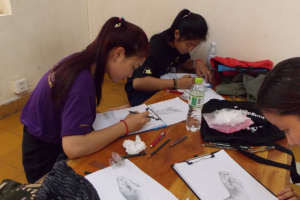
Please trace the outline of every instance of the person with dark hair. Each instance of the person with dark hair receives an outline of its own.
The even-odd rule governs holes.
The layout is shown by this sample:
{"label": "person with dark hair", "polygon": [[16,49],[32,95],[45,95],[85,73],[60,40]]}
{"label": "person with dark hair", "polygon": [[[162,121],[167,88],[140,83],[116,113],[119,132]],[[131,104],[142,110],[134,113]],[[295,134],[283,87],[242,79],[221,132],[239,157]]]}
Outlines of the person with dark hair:
{"label": "person with dark hair", "polygon": [[123,18],[111,17],[103,26],[97,38],[82,51],[73,54],[63,59],[43,76],[32,93],[21,114],[21,121],[24,125],[22,150],[23,152],[23,163],[27,179],[31,184],[51,170],[59,155],[65,155],[71,159],[81,157],[96,152],[118,138],[143,127],[148,121],[147,112],[133,115],[129,115],[118,123],[102,130],[94,131],[92,127],[96,114],[96,104],[99,105],[102,93],[102,83],[106,72],[113,81],[117,81],[130,77],[135,69],[142,64],[149,53],[149,45],[147,37],[143,30],[137,26],[131,23],[126,21]]}
{"label": "person with dark hair", "polygon": [[170,28],[160,33],[153,36],[150,41],[150,55],[143,64],[136,70],[131,78],[127,80],[125,88],[129,102],[132,106],[139,105],[159,90],[166,89],[186,89],[191,87],[194,79],[188,76],[172,80],[160,79],[160,76],[166,73],[176,71],[177,68],[186,69],[190,71],[195,72],[200,76],[204,76],[208,82],[212,82],[212,73],[202,60],[199,59],[194,61],[190,59],[189,53],[202,42],[206,40],[208,29],[207,23],[203,17],[186,9],[184,9],[177,15]]}
{"label": "person with dark hair", "polygon": [[[280,129],[285,132],[287,140],[290,145],[300,145],[300,57],[295,57],[283,61],[277,64],[274,68],[266,77],[258,93],[257,105],[261,109],[265,116],[271,123],[275,125]],[[281,200],[295,200],[300,199],[300,197],[296,195],[290,187],[286,187],[283,191],[278,194],[278,198]]]}

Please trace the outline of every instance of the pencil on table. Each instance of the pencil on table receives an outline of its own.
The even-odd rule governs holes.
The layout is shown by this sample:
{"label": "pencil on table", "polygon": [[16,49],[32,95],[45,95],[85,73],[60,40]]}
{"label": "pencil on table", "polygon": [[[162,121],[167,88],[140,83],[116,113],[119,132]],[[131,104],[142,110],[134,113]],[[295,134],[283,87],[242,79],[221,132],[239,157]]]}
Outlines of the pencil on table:
{"label": "pencil on table", "polygon": [[151,153],[149,157],[152,157],[154,155],[166,145],[170,140],[171,139],[168,139],[163,143],[155,150]]}

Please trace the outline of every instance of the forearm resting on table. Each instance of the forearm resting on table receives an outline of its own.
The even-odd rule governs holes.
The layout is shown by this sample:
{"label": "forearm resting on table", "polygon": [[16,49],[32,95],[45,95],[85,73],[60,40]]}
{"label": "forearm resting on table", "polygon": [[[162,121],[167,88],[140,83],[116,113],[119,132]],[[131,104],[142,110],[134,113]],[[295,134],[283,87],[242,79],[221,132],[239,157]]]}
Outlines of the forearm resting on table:
{"label": "forearm resting on table", "polygon": [[174,81],[172,80],[162,79],[148,76],[148,77],[139,78],[135,78],[133,81],[133,87],[135,90],[152,91],[167,89],[170,89],[174,87]]}
{"label": "forearm resting on table", "polygon": [[124,135],[126,131],[126,126],[125,128],[123,123],[118,123],[109,127],[98,131],[94,131],[89,133],[85,135],[81,135],[65,136],[62,139],[62,143],[63,149],[65,153],[68,157],[69,159],[73,159],[88,155],[100,150],[115,140]]}

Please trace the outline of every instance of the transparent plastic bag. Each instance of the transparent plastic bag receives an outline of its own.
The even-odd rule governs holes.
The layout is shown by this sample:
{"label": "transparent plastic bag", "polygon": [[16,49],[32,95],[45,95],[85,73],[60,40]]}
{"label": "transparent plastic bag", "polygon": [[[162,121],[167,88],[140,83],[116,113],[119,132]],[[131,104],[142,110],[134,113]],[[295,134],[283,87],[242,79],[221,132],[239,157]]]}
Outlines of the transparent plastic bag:
{"label": "transparent plastic bag", "polygon": [[210,128],[217,130],[223,133],[230,134],[241,130],[249,128],[254,123],[251,118],[247,117],[247,112],[240,110],[224,108],[224,109],[214,111],[214,112],[202,114],[207,123]]}

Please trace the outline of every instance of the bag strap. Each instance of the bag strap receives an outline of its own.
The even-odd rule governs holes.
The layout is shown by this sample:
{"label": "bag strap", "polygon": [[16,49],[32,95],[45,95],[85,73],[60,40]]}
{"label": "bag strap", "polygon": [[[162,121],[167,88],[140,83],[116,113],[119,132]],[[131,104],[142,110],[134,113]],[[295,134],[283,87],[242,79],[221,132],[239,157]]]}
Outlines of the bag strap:
{"label": "bag strap", "polygon": [[293,183],[299,183],[300,181],[300,176],[297,172],[296,165],[296,163],[294,155],[292,151],[280,145],[276,144],[273,144],[269,146],[274,146],[276,150],[289,154],[292,158],[291,165],[289,165],[273,161],[256,155],[256,154],[246,151],[240,148],[238,148],[239,152],[257,162],[260,163],[277,167],[290,170],[291,180],[292,178]]}

